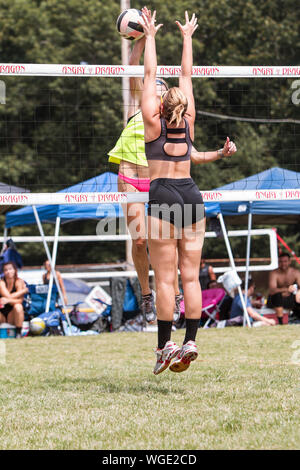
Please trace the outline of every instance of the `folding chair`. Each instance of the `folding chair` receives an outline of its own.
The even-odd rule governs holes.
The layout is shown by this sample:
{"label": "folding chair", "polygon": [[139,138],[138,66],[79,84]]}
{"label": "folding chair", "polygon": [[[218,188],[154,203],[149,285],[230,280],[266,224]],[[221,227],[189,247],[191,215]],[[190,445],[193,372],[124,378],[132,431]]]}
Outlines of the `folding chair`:
{"label": "folding chair", "polygon": [[[28,294],[25,294],[23,304],[25,315],[25,319],[29,320],[45,312],[49,287],[49,284],[40,284],[36,285],[32,284],[27,285],[29,290]],[[58,299],[58,292],[57,287],[53,284],[50,301],[49,311],[54,311],[56,308],[56,303]]]}
{"label": "folding chair", "polygon": [[[201,321],[207,319],[203,327],[208,329],[208,326],[211,321],[216,322],[218,321],[218,316],[222,302],[226,295],[226,292],[221,288],[215,289],[208,289],[202,291],[202,310]],[[185,311],[184,298],[180,303],[181,314],[184,315]]]}
{"label": "folding chair", "polygon": [[208,289],[202,291],[202,313],[201,320],[206,319],[206,321],[203,327],[208,329],[210,322],[214,322],[218,323],[218,316],[222,302],[226,294],[223,288],[217,288],[215,289]]}

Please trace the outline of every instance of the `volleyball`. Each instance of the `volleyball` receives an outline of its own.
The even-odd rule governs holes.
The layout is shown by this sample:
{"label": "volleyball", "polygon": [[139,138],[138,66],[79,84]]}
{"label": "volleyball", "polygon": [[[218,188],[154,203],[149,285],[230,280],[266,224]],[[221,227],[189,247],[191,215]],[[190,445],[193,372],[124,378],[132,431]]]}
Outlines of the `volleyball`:
{"label": "volleyball", "polygon": [[135,40],[139,39],[144,36],[144,32],[142,27],[139,23],[139,21],[142,17],[142,13],[141,10],[135,9],[127,9],[122,12],[119,16],[116,23],[117,29],[120,35],[126,39],[131,40]]}
{"label": "volleyball", "polygon": [[31,319],[29,326],[30,332],[33,335],[42,335],[46,328],[46,325],[43,319],[38,317]]}

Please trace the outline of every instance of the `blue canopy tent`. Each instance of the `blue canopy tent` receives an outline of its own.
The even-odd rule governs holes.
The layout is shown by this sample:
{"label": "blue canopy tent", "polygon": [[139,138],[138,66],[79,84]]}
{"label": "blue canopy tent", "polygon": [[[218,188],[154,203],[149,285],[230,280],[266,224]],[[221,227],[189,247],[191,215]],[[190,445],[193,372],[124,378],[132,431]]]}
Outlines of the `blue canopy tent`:
{"label": "blue canopy tent", "polygon": [[[231,224],[243,224],[245,220],[245,215],[252,214],[254,224],[271,224],[276,223],[284,217],[284,224],[289,223],[295,223],[300,222],[300,200],[278,200],[276,201],[255,201],[251,202],[237,201],[220,203],[220,208],[222,213]],[[276,167],[223,186],[216,189],[216,190],[261,190],[284,189],[300,189],[300,173]],[[235,216],[239,216],[237,219]]]}
{"label": "blue canopy tent", "polygon": [[[60,287],[55,272],[56,257],[60,224],[80,219],[100,219],[106,217],[123,217],[123,213],[121,205],[117,204],[86,204],[66,205],[63,204],[59,205],[54,205],[28,206],[6,214],[5,228],[7,229],[16,226],[32,224],[37,223],[43,242],[46,253],[51,265],[51,273],[48,300],[47,299],[46,312],[49,308],[51,291],[54,277],[62,302],[65,308]],[[107,172],[67,188],[58,192],[70,192],[74,193],[87,192],[117,192],[117,175],[111,172]],[[53,247],[53,252],[51,256],[45,237],[41,222],[48,223],[55,223],[55,237]]]}
{"label": "blue canopy tent", "polygon": [[[39,217],[41,222],[50,223],[55,223],[58,216],[62,224],[68,222],[80,219],[98,219],[106,217],[123,217],[123,213],[121,205],[117,204],[86,204],[66,205],[63,204],[59,205],[46,205],[36,206]],[[86,181],[77,184],[60,191],[64,193],[69,192],[77,193],[84,192],[117,192],[117,175],[111,172],[105,172],[105,173],[92,178]],[[31,224],[35,224],[36,222],[33,208],[29,206],[7,213],[5,224],[6,228]]]}
{"label": "blue canopy tent", "polygon": [[[300,200],[277,200],[275,201],[239,201],[219,203],[222,216],[226,216],[226,221],[234,225],[239,225],[245,223],[247,217],[248,221],[247,252],[246,257],[245,294],[246,299],[249,276],[250,253],[251,241],[251,233],[252,223],[259,224],[291,223],[295,224],[300,222]],[[217,190],[261,190],[284,189],[299,190],[300,186],[300,173],[276,167],[223,186],[215,189]]]}
{"label": "blue canopy tent", "polygon": [[[265,224],[291,223],[295,224],[300,222],[300,200],[277,200],[275,201],[249,201],[251,202],[239,201],[220,203],[220,209],[222,214],[232,225],[237,224],[243,224],[245,221],[245,215],[248,219],[247,261],[246,272],[246,284],[247,286],[250,251],[250,231],[253,224]],[[299,190],[300,186],[300,173],[285,169],[275,167],[262,172],[226,185],[218,188],[215,190],[261,190],[284,189]]]}
{"label": "blue canopy tent", "polygon": [[[124,217],[121,205],[117,204],[78,204],[74,205],[43,205],[35,207],[26,207],[6,214],[6,228],[37,223],[41,234],[48,259],[51,263],[52,273],[50,280],[50,288],[53,281],[53,276],[58,286],[54,268],[56,263],[56,259],[60,222],[64,223],[81,219],[98,219],[106,217]],[[59,192],[115,192],[117,188],[117,175],[113,173],[107,172],[91,179],[70,187]],[[48,223],[56,223],[55,234],[52,257],[51,256],[45,238],[42,227],[41,222]],[[216,202],[205,203],[206,217],[217,217],[221,212],[220,205]],[[222,228],[228,252],[234,269],[234,263],[224,224]],[[50,303],[47,302],[46,311]]]}
{"label": "blue canopy tent", "polygon": [[[117,203],[111,204],[84,204],[68,205],[64,204],[58,205],[42,205],[34,207],[29,206],[10,212],[6,213],[5,229],[18,226],[33,224],[37,223],[42,237],[44,245],[49,261],[51,260],[43,232],[41,223],[54,223],[56,224],[52,258],[52,264],[55,266],[60,223],[65,223],[77,220],[91,219],[112,218],[117,218],[124,217],[121,205]],[[75,193],[86,192],[116,192],[118,187],[117,180],[117,174],[109,172],[105,173],[67,188],[59,192],[71,192]],[[206,212],[207,217],[216,217],[220,211],[219,203],[207,203]]]}

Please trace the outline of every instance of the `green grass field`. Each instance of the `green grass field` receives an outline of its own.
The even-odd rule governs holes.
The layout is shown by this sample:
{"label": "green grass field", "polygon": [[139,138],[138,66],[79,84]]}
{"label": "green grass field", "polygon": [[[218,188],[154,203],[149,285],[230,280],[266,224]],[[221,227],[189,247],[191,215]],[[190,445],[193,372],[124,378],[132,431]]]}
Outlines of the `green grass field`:
{"label": "green grass field", "polygon": [[[156,333],[106,333],[99,336],[31,338],[0,341],[2,348],[5,342],[6,356],[0,362],[0,449],[156,449],[160,450],[199,449],[295,449],[300,447],[299,416],[300,388],[299,367],[291,357],[297,353],[294,342],[300,339],[300,328],[296,326],[280,326],[252,329],[234,328],[207,330],[200,330],[197,339],[200,356],[185,373],[175,374],[168,370],[158,376],[152,374],[155,358],[152,349],[156,343]],[[172,335],[179,344],[183,340],[184,330],[179,330]]]}

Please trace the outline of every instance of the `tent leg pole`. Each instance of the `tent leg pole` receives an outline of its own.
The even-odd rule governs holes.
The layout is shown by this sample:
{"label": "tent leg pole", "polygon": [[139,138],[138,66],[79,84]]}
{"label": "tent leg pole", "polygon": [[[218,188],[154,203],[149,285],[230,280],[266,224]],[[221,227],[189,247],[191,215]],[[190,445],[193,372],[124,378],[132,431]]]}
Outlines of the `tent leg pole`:
{"label": "tent leg pole", "polygon": [[[231,247],[229,242],[225,225],[224,221],[223,216],[220,212],[218,216],[221,226],[224,237],[225,243],[229,257],[231,267],[235,272],[237,274],[233,256],[232,253]],[[242,291],[240,286],[238,286],[238,290],[244,312],[244,317],[246,317],[247,323],[250,328],[252,326],[251,325],[246,306],[244,298],[242,294]]]}
{"label": "tent leg pole", "polygon": [[[126,257],[127,269],[128,269],[130,265],[130,269],[132,269],[132,266],[134,266],[132,255],[132,240],[130,236],[130,239],[125,241],[126,247]],[[127,234],[130,234],[129,229],[127,229]]]}
{"label": "tent leg pole", "polygon": [[[56,220],[55,231],[53,247],[52,254],[52,264],[54,271],[55,269],[57,252],[58,238],[60,226],[60,217],[57,217]],[[46,312],[48,312],[50,307],[50,303],[52,290],[53,284],[53,280],[52,271],[51,273],[49,283],[49,287],[48,291],[46,307]]]}
{"label": "tent leg pole", "polygon": [[8,231],[7,227],[4,227],[3,237],[3,241],[2,250],[3,251],[5,245],[8,237]]}
{"label": "tent leg pole", "polygon": [[[251,205],[251,201],[250,204],[250,211],[248,215],[248,229],[247,240],[246,259],[246,263],[245,282],[245,304],[247,301],[247,296],[249,280],[249,272],[250,260],[251,240],[251,236],[252,220]],[[244,327],[245,325],[245,316],[244,318]]]}
{"label": "tent leg pole", "polygon": [[72,335],[72,328],[69,316],[66,310],[63,297],[57,277],[54,269],[52,265],[52,261],[51,256],[45,237],[44,233],[37,210],[35,206],[32,206],[34,214],[40,233],[46,253],[48,259],[51,267],[51,271],[52,275],[54,278],[59,295],[63,305],[65,314],[70,330],[70,335]]}

